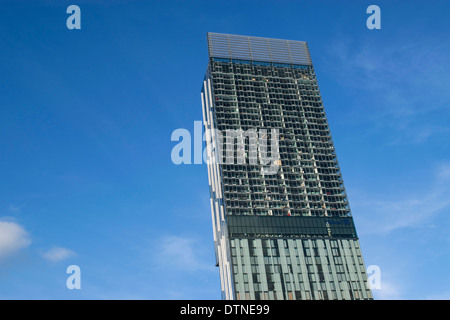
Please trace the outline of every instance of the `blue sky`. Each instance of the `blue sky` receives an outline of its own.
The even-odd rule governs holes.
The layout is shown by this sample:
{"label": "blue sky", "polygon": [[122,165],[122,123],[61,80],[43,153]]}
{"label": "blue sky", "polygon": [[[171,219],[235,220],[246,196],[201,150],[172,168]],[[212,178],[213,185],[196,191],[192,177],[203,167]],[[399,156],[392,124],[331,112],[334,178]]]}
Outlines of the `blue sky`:
{"label": "blue sky", "polygon": [[[74,1],[10,1],[1,2],[0,19],[0,299],[220,299],[218,270],[215,266],[206,165],[173,165],[170,155],[175,143],[169,140],[174,129],[183,128],[193,131],[194,121],[201,120],[200,88],[207,63],[206,31],[307,41],[310,48],[366,264],[379,266],[381,270],[381,290],[373,290],[377,299],[450,299],[450,214],[450,126],[450,26],[448,1],[349,1]],[[381,30],[368,30],[366,8],[373,3],[381,7]],[[81,290],[68,290],[66,269],[71,263],[81,267]],[[68,30],[66,9],[72,3],[81,7],[81,30]]]}

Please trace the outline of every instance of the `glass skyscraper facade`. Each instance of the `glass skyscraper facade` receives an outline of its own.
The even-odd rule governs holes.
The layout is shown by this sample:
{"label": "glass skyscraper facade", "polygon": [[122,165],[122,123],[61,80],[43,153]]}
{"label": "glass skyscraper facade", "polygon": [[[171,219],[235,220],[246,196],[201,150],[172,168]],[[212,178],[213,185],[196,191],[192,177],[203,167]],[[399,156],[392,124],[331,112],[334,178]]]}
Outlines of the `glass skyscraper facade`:
{"label": "glass skyscraper facade", "polygon": [[[373,299],[367,281],[367,276],[357,236],[308,47],[307,42],[207,33],[209,62],[202,89],[202,105],[211,200],[211,208],[216,256],[216,263],[219,268],[223,299],[282,299],[291,300],[314,299]],[[234,134],[232,141],[227,139],[230,132]],[[271,161],[267,162],[269,153]]]}

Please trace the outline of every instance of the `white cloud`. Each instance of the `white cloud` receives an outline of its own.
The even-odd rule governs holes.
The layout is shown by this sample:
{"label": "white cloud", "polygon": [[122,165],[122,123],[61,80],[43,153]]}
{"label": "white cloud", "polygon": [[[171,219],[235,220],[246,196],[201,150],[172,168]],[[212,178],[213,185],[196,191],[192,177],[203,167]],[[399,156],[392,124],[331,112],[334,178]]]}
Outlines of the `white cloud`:
{"label": "white cloud", "polygon": [[174,268],[186,271],[190,271],[213,270],[213,267],[210,268],[208,263],[203,262],[202,252],[204,252],[197,240],[193,238],[174,236],[168,236],[163,238],[159,248],[161,248],[158,254],[158,260],[161,266],[164,266],[168,268]]}
{"label": "white cloud", "polygon": [[8,210],[11,212],[16,213],[20,212],[25,205],[19,205],[11,204],[8,206]]}
{"label": "white cloud", "polygon": [[380,289],[374,290],[372,290],[373,296],[374,294],[374,299],[379,300],[397,300],[402,299],[401,295],[401,291],[400,287],[392,282],[388,281],[382,279]]}
{"label": "white cloud", "polygon": [[28,232],[20,225],[13,221],[0,221],[0,260],[13,254],[21,249],[26,247],[30,245],[31,241]]}
{"label": "white cloud", "polygon": [[447,122],[435,116],[438,112],[443,115],[448,114],[450,95],[447,84],[450,80],[449,56],[444,54],[450,47],[450,42],[437,39],[431,39],[398,43],[386,43],[380,48],[380,43],[365,41],[361,43],[356,43],[345,37],[331,44],[329,50],[332,54],[329,58],[330,66],[329,70],[333,70],[341,83],[355,91],[359,91],[365,98],[360,98],[359,102],[361,109],[357,111],[358,119],[365,116],[367,121],[371,121],[380,129],[390,128],[396,132],[392,137],[391,144],[408,143],[422,143],[426,141],[432,136],[449,133]]}
{"label": "white cloud", "polygon": [[[391,195],[383,194],[376,195],[372,194],[369,200],[368,196],[360,196],[352,201],[352,205],[354,212],[358,212],[359,228],[361,234],[368,234],[387,233],[397,229],[417,226],[421,224],[431,227],[432,225],[425,223],[431,218],[446,208],[450,207],[450,198],[447,196],[450,191],[450,164],[442,164],[435,170],[435,177],[431,187],[416,193],[411,192],[408,196],[398,197],[392,199]],[[382,200],[370,200],[372,199],[384,199]]]}
{"label": "white cloud", "polygon": [[447,183],[448,180],[450,180],[450,164],[446,163],[444,163],[440,165],[437,171],[437,177],[439,181],[439,182],[446,183]]}
{"label": "white cloud", "polygon": [[450,291],[447,292],[441,293],[440,293],[428,296],[426,299],[427,300],[450,300]]}
{"label": "white cloud", "polygon": [[[450,199],[444,198],[440,191],[423,196],[420,200],[414,197],[395,200],[375,201],[364,201],[364,204],[358,204],[357,211],[361,213],[361,221],[365,224],[361,226],[363,230],[362,234],[385,233],[401,228],[416,226],[424,222],[441,210],[450,205]],[[362,220],[367,218],[371,222]]]}
{"label": "white cloud", "polygon": [[41,255],[46,259],[53,262],[60,261],[64,260],[75,255],[76,254],[72,251],[66,248],[59,247],[55,247],[44,253]]}

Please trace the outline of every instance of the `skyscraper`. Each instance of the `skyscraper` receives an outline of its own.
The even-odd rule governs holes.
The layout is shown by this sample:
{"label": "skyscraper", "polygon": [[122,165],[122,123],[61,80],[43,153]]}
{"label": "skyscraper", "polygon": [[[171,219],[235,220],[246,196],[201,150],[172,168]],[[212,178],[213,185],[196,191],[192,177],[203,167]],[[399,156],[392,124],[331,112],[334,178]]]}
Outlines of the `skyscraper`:
{"label": "skyscraper", "polygon": [[308,47],[306,42],[211,33],[207,33],[209,62],[202,89],[202,105],[207,155],[213,227],[216,255],[216,264],[219,268],[223,299],[372,299],[359,243],[351,213]]}

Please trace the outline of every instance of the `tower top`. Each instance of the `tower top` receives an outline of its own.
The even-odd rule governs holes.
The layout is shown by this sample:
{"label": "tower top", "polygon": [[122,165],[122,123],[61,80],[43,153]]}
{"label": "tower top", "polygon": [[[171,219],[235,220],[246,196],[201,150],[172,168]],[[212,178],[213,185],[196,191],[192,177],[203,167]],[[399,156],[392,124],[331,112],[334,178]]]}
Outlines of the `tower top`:
{"label": "tower top", "polygon": [[235,59],[255,61],[260,61],[276,63],[285,63],[299,65],[312,65],[311,59],[308,46],[305,41],[298,41],[246,36],[216,33],[207,33],[209,57]]}

